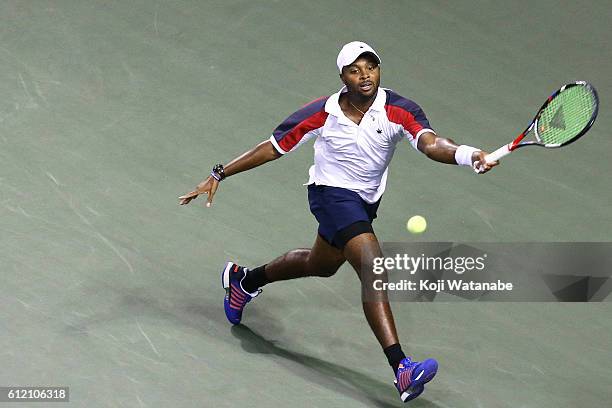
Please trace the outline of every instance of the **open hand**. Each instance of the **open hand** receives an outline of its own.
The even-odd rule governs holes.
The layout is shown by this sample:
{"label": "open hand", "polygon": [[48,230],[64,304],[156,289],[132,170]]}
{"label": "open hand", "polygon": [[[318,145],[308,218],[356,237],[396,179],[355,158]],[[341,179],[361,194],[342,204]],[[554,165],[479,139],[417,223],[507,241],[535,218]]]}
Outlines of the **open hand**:
{"label": "open hand", "polygon": [[206,203],[206,207],[210,207],[212,204],[212,200],[215,193],[218,187],[219,183],[216,179],[211,176],[202,181],[196,188],[196,189],[186,194],[179,197],[179,205],[185,205],[189,203],[199,195],[203,194],[207,194],[208,196]]}

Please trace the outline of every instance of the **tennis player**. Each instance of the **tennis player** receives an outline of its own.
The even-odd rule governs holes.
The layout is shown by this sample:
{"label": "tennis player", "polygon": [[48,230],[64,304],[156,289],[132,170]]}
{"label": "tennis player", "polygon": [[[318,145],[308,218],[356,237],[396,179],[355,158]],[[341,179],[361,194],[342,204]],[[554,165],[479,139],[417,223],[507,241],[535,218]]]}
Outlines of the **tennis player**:
{"label": "tennis player", "polygon": [[[497,162],[489,164],[483,159],[487,152],[465,145],[458,145],[452,140],[438,136],[431,127],[423,110],[414,102],[379,86],[381,57],[366,43],[356,41],[344,45],[337,57],[337,65],[344,87],[335,94],[317,99],[298,110],[278,126],[271,137],[225,165],[214,165],[210,175],[192,191],[180,197],[180,204],[184,206],[203,193],[208,196],[206,206],[210,207],[220,182],[226,178],[279,158],[295,150],[308,140],[314,139],[314,165],[309,169],[308,196],[311,211],[319,223],[318,231],[312,248],[292,250],[264,265],[251,269],[229,262],[223,267],[222,280],[226,292],[224,306],[227,318],[233,324],[240,324],[245,305],[259,295],[262,287],[273,282],[312,276],[331,277],[346,260],[355,269],[364,289],[370,288],[375,277],[371,272],[374,259],[383,255],[372,225],[386,185],[388,167],[398,142],[407,139],[415,149],[436,161],[480,168],[483,173],[489,171]],[[383,290],[367,300],[362,290],[362,300],[365,317],[382,348],[395,375],[395,385],[405,403],[423,393],[425,384],[435,377],[438,365],[436,360],[413,361],[402,352],[387,295]]]}

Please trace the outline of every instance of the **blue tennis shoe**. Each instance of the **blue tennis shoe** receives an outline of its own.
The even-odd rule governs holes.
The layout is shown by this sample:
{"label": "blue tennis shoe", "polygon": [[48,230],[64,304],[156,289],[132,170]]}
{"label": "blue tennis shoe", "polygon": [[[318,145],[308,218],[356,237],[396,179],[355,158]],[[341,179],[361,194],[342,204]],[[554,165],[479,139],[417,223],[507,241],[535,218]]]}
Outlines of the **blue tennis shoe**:
{"label": "blue tennis shoe", "polygon": [[433,379],[437,372],[438,364],[435,359],[428,359],[421,362],[411,361],[410,358],[406,358],[401,361],[398,369],[396,375],[395,385],[403,402],[407,402],[419,396],[424,390],[425,384]]}
{"label": "blue tennis shoe", "polygon": [[253,293],[246,292],[241,285],[249,270],[232,262],[227,262],[221,274],[222,284],[226,292],[224,300],[224,306],[226,317],[233,324],[237,326],[241,321],[243,310],[247,303],[260,294],[262,290],[260,289]]}

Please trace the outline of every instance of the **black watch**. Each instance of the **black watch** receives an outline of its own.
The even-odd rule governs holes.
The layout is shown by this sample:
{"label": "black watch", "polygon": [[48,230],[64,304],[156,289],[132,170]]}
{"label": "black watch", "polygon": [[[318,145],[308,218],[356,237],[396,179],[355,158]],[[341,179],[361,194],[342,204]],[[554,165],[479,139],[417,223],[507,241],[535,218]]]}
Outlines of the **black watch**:
{"label": "black watch", "polygon": [[211,175],[211,176],[220,182],[221,181],[226,177],[224,169],[224,166],[221,164],[217,164],[212,168]]}

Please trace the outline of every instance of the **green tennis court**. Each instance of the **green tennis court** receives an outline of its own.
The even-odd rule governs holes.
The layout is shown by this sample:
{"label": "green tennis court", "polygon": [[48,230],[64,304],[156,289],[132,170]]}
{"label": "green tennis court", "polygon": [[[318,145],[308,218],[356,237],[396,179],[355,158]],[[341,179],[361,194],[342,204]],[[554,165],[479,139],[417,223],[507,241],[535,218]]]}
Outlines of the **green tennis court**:
{"label": "green tennis court", "polygon": [[[223,181],[212,208],[204,208],[202,199],[182,208],[176,198],[194,187],[217,162],[227,162],[266,138],[286,116],[313,99],[336,92],[341,86],[334,60],[342,44],[352,40],[368,41],[382,55],[382,84],[420,103],[438,134],[492,151],[522,132],[548,94],[566,82],[583,79],[595,84],[601,101],[599,116],[591,131],[571,147],[554,151],[527,148],[508,157],[492,173],[479,177],[468,169],[434,163],[404,143],[395,154],[385,195],[374,227],[381,241],[528,242],[612,241],[610,102],[612,98],[612,3],[594,0],[571,4],[560,1],[388,1],[220,1],[4,0],[0,10],[0,386],[70,386],[70,402],[50,405],[78,407],[401,407],[385,357],[362,315],[359,281],[346,265],[331,279],[312,278],[271,285],[246,310],[242,326],[231,327],[224,316],[219,271],[227,259],[255,267],[293,248],[311,246],[317,225],[309,211],[304,185],[312,158],[311,144],[271,164]],[[395,318],[404,350],[417,358],[434,357],[441,363],[438,375],[412,407],[601,407],[610,405],[612,321],[610,303],[464,303],[393,303]],[[428,219],[428,231],[417,239],[405,231],[406,220],[417,213]],[[14,406],[48,406],[25,402]]]}

